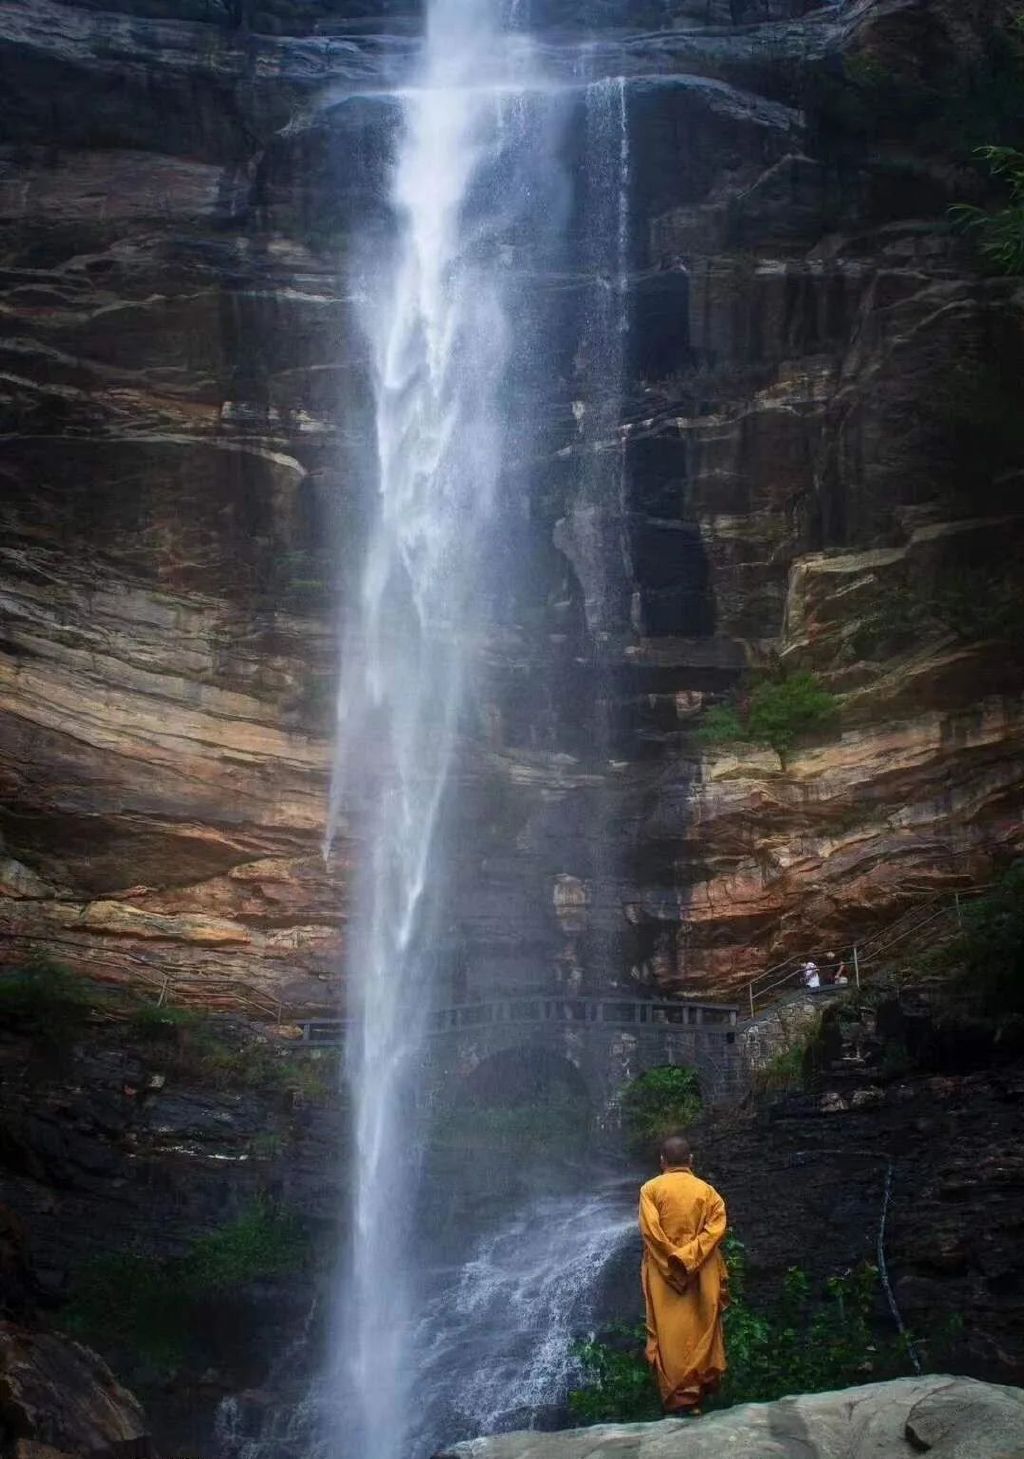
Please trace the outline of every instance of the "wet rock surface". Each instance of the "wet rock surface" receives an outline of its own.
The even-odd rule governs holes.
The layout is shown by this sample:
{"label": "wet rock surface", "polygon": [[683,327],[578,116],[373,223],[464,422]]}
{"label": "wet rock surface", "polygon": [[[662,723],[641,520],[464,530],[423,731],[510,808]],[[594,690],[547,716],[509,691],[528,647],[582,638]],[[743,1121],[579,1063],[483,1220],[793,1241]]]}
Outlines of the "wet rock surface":
{"label": "wet rock surface", "polygon": [[895,1458],[928,1452],[940,1459],[1002,1459],[1020,1452],[1020,1427],[1024,1414],[1024,1396],[1019,1391],[952,1377],[936,1377],[866,1386],[835,1393],[783,1399],[773,1404],[744,1406],[699,1420],[669,1420],[649,1425],[603,1425],[558,1435],[513,1434],[456,1445],[437,1459],[588,1459],[605,1453],[647,1459],[717,1459],[724,1451],[741,1459],[763,1459],[768,1453],[781,1459],[828,1459],[840,1452],[852,1459]]}
{"label": "wet rock surface", "polygon": [[[887,1179],[891,1179],[884,1248],[896,1302],[908,1330],[920,1341],[924,1365],[947,1361],[960,1372],[1017,1385],[1024,1384],[1024,1355],[1018,1309],[1022,1269],[1019,1193],[1024,1167],[1015,1146],[1024,1088],[1018,1068],[995,1072],[890,1081],[868,1076],[851,1086],[826,1080],[816,1095],[779,1100],[769,1117],[704,1130],[697,1143],[700,1171],[727,1196],[733,1227],[749,1251],[751,1292],[767,1302],[776,1294],[789,1265],[801,1265],[821,1290],[827,1279],[865,1262],[875,1264]],[[895,1332],[892,1316],[879,1296],[877,1316],[885,1329]]]}
{"label": "wet rock surface", "polygon": [[[697,1172],[721,1191],[727,1202],[731,1229],[745,1249],[747,1297],[755,1310],[771,1309],[792,1266],[806,1272],[814,1301],[823,1298],[830,1279],[879,1262],[878,1238],[884,1213],[884,1257],[896,1304],[925,1371],[939,1367],[997,1383],[1024,1386],[1024,1345],[1019,1314],[1024,1226],[1018,1204],[1024,1166],[1017,1148],[1024,1084],[1019,1064],[994,1071],[895,1078],[873,1071],[825,1077],[813,1094],[777,1095],[762,1102],[760,1109],[703,1122],[691,1132]],[[609,1328],[642,1320],[639,1238],[609,1265],[601,1298],[601,1320]],[[899,1330],[880,1285],[872,1318],[881,1343],[895,1342]],[[636,1188],[650,1171],[636,1170]]]}
{"label": "wet rock surface", "polygon": [[180,1254],[191,1239],[237,1216],[253,1200],[270,1193],[314,1221],[330,1223],[336,1216],[340,1111],[335,1106],[332,1074],[326,1075],[321,1101],[244,1085],[244,1073],[217,1078],[173,1049],[124,1045],[124,1037],[94,1031],[74,1047],[41,1052],[8,1035],[0,1045],[0,1071],[4,1092],[0,1200],[27,1234],[33,1272],[51,1299],[66,1297],[75,1271],[94,1255],[137,1248],[158,1257]]}
{"label": "wet rock surface", "polygon": [[0,1323],[0,1391],[3,1409],[0,1430],[3,1452],[15,1459],[56,1459],[61,1456],[80,1456],[84,1459],[147,1459],[152,1450],[147,1421],[137,1401],[115,1378],[99,1357],[83,1345],[54,1334],[26,1331],[10,1323]]}
{"label": "wet rock surface", "polygon": [[[3,1113],[0,1117],[0,1266],[2,1315],[26,1327],[25,1343],[40,1343],[41,1360],[71,1363],[67,1403],[78,1403],[77,1348],[61,1335],[68,1309],[97,1260],[129,1263],[120,1279],[126,1304],[135,1300],[133,1263],[142,1260],[153,1268],[185,1256],[195,1243],[261,1207],[297,1218],[309,1246],[309,1261],[300,1271],[258,1276],[209,1297],[184,1348],[163,1369],[117,1336],[117,1322],[99,1343],[119,1375],[143,1395],[149,1422],[160,1452],[209,1452],[217,1406],[228,1393],[260,1386],[279,1357],[307,1329],[322,1263],[329,1266],[344,1189],[344,1157],[333,1065],[319,1094],[297,1095],[274,1087],[272,1078],[247,1088],[244,1071],[218,1075],[185,1048],[131,1038],[124,1028],[99,1028],[62,1047],[33,1044],[7,1033],[0,1044]],[[224,1045],[237,1051],[254,1046],[244,1026],[218,1021]],[[64,1411],[59,1393],[38,1400],[55,1421]],[[111,1447],[109,1453],[140,1459],[144,1451]],[[92,1454],[83,1437],[68,1453]],[[40,1440],[63,1452],[65,1441],[42,1436]]]}

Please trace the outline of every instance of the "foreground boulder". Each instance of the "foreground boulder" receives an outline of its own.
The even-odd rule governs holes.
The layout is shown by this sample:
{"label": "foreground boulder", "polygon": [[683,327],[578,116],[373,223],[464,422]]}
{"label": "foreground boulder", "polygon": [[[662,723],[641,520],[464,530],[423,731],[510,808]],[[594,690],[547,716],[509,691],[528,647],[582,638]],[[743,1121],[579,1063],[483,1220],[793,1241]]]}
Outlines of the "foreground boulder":
{"label": "foreground boulder", "polygon": [[108,1368],[93,1351],[72,1340],[49,1333],[30,1332],[7,1322],[0,1324],[0,1451],[6,1459],[52,1459],[58,1455],[84,1459],[146,1459],[151,1450],[144,1414],[134,1397],[116,1381]]}
{"label": "foreground boulder", "polygon": [[603,1425],[559,1434],[517,1433],[469,1441],[444,1452],[436,1459],[604,1459],[724,1459],[855,1459],[901,1459],[927,1452],[935,1459],[1024,1459],[1024,1391],[955,1377],[932,1375],[828,1393],[786,1398],[773,1403],[745,1405],[695,1421],[675,1419],[651,1424]]}

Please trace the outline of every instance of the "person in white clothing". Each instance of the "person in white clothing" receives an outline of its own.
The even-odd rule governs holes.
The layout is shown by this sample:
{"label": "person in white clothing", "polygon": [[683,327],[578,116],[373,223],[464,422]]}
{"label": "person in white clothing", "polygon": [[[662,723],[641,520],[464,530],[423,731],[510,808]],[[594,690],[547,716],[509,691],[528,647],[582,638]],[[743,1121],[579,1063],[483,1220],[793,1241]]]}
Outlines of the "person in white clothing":
{"label": "person in white clothing", "polygon": [[813,961],[809,960],[803,966],[802,973],[805,986],[808,990],[815,991],[819,990],[821,986],[819,969]]}

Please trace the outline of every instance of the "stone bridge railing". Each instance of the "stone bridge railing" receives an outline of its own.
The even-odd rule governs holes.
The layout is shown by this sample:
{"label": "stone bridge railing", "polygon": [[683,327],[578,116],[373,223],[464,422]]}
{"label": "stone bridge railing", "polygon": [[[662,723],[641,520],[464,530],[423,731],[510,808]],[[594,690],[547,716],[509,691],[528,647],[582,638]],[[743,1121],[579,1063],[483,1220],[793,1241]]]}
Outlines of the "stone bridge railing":
{"label": "stone bridge railing", "polygon": [[560,1024],[641,1029],[662,1025],[697,1027],[736,1027],[739,1009],[723,1005],[551,995],[520,995],[494,1001],[461,1005],[439,1010],[432,1016],[431,1031],[440,1034],[510,1024]]}
{"label": "stone bridge railing", "polygon": [[[737,1007],[729,1005],[564,996],[557,995],[521,995],[442,1008],[431,1013],[428,1028],[431,1035],[449,1035],[511,1026],[544,1024],[562,1026],[631,1029],[641,1031],[675,1028],[711,1028],[735,1030],[740,1015]],[[341,1019],[318,1019],[297,1022],[304,1044],[322,1046],[342,1044],[348,1023]]]}
{"label": "stone bridge railing", "polygon": [[[434,1050],[425,1069],[433,1098],[442,1098],[493,1056],[534,1049],[559,1056],[579,1073],[604,1123],[612,1122],[618,1094],[629,1081],[652,1067],[682,1064],[696,1071],[706,1098],[711,1102],[737,1094],[744,1087],[746,1072],[742,1043],[737,1036],[739,1012],[735,1006],[692,1002],[575,996],[555,992],[517,995],[437,1009],[431,1013],[428,1027]],[[319,1019],[300,1023],[302,1046],[331,1046],[344,1041],[345,1021]]]}

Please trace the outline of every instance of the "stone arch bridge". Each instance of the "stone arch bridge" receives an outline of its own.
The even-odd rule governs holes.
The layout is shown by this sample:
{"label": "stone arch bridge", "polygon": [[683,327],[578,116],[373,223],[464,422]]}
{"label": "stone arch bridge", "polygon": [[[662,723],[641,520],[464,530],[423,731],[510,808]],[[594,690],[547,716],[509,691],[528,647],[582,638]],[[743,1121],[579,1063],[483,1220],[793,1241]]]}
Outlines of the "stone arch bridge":
{"label": "stone arch bridge", "polygon": [[[571,1067],[600,1122],[614,1124],[617,1096],[623,1087],[643,1072],[665,1065],[686,1066],[695,1070],[706,1103],[719,1103],[742,1092],[745,1068],[736,1006],[707,1003],[576,996],[556,992],[514,995],[435,1010],[430,1021],[431,1050],[427,1070],[431,1099],[445,1101],[489,1061],[511,1054],[536,1054],[550,1063],[553,1057]],[[333,1045],[343,1041],[345,1024],[337,1019],[302,1022],[303,1047]]]}

